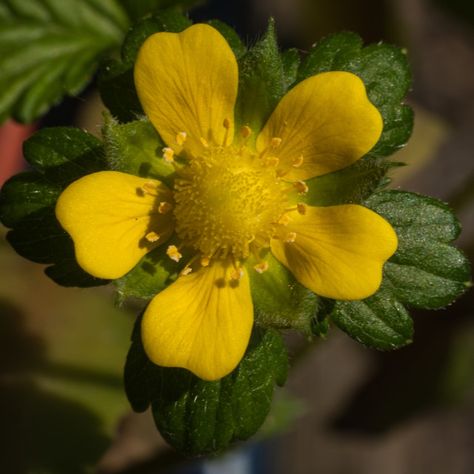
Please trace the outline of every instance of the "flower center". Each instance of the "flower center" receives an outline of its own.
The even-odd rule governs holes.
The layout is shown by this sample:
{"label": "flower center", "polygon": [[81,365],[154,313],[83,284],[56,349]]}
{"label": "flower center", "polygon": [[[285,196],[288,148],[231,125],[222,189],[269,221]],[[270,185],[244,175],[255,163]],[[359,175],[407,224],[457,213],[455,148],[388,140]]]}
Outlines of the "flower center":
{"label": "flower center", "polygon": [[180,176],[176,179],[174,192],[176,228],[177,235],[185,244],[200,252],[203,257],[214,258],[224,258],[231,255],[235,260],[247,258],[250,253],[268,245],[280,217],[284,214],[287,203],[287,186],[278,176],[275,168],[270,161],[261,159],[246,147],[216,147],[207,148],[202,156],[192,159],[186,167],[180,170]]}

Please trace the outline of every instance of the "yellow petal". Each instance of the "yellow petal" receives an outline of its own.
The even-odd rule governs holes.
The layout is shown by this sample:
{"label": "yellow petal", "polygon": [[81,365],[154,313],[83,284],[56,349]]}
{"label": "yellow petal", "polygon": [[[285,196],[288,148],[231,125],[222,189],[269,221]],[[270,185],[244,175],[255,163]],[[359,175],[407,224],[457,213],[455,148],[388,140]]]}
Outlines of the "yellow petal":
{"label": "yellow petal", "polygon": [[292,215],[293,220],[285,229],[288,233],[292,232],[296,234],[293,242],[289,243],[274,238],[271,243],[272,252],[295,276],[298,281],[318,295],[341,300],[357,300],[366,298],[376,292],[381,284],[383,263],[397,250],[397,236],[389,223],[373,211],[358,205],[340,205],[328,207],[308,207],[305,215]]}
{"label": "yellow petal", "polygon": [[[321,175],[344,168],[359,159],[372,149],[381,135],[383,124],[380,113],[369,101],[362,80],[350,72],[328,72],[313,76],[301,82],[284,96],[269,119],[257,140],[257,149],[261,151],[270,146],[273,137],[281,138],[281,145],[276,149],[271,151],[272,156],[277,156],[283,169],[290,171],[287,177],[291,180],[302,180]],[[302,156],[304,162],[298,167],[291,166],[300,161]]]}
{"label": "yellow petal", "polygon": [[[158,210],[160,202],[171,200],[171,192],[159,181],[141,178],[123,173],[111,171],[104,171],[85,176],[69,185],[60,196],[56,206],[56,216],[62,226],[70,235],[74,242],[76,258],[80,266],[87,272],[96,277],[108,279],[118,279],[132,269],[145,254],[165,241],[173,231],[171,214],[160,214]],[[157,240],[155,235],[148,241],[144,236],[153,232],[159,236]]]}
{"label": "yellow petal", "polygon": [[[196,24],[179,33],[160,32],[149,37],[140,49],[135,67],[135,82],[139,98],[145,112],[167,145],[179,153],[182,148],[176,141],[177,134],[185,131],[186,137],[183,146],[186,152],[196,155],[203,149],[201,138],[209,143],[223,145],[227,133],[226,144],[230,144],[233,136],[233,111],[237,93],[238,77],[238,69],[236,59],[227,42],[217,30],[205,24]],[[224,121],[228,122],[228,132],[224,126]]]}
{"label": "yellow petal", "polygon": [[253,307],[250,292],[248,276],[245,272],[239,280],[232,280],[233,268],[224,262],[216,261],[208,267],[202,268],[197,272],[182,276],[153,299],[145,312],[142,323],[142,338],[145,350],[149,358],[156,364],[167,367],[180,367],[188,369],[204,380],[216,380],[225,376],[235,368],[243,356],[247,347],[253,323]]}

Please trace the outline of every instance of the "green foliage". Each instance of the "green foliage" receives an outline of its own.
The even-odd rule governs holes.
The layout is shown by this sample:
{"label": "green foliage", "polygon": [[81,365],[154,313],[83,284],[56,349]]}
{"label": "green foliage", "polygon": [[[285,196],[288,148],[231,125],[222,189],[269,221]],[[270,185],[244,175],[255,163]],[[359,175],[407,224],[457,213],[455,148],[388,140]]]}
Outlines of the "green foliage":
{"label": "green foliage", "polygon": [[435,309],[443,307],[451,303],[469,287],[470,270],[468,261],[459,250],[450,245],[458,236],[460,229],[459,223],[449,208],[440,201],[408,192],[394,191],[385,191],[372,195],[365,204],[390,222],[398,235],[398,250],[385,265],[382,288],[373,296],[363,301],[336,302],[331,315],[332,320],[352,337],[368,346],[384,350],[397,348],[411,342],[413,329],[411,320],[403,305],[420,308]]}
{"label": "green foliage", "polygon": [[128,14],[130,18],[134,21],[141,19],[143,17],[160,9],[165,9],[171,7],[183,7],[188,8],[200,3],[203,3],[203,0],[119,0],[119,1]]}
{"label": "green foliage", "polygon": [[280,335],[274,330],[255,330],[244,358],[233,372],[219,381],[211,382],[203,381],[184,369],[167,368],[159,367],[151,363],[144,352],[140,339],[138,320],[125,368],[125,386],[128,398],[135,411],[144,411],[151,404],[156,425],[165,439],[177,450],[188,455],[200,455],[220,452],[233,442],[247,439],[259,429],[269,412],[275,384],[282,385],[286,379],[288,362],[285,348]]}
{"label": "green foliage", "polygon": [[460,226],[456,218],[447,205],[435,199],[407,192],[395,191],[388,191],[376,194],[368,200],[367,205],[388,220],[396,230],[399,240],[398,250],[386,265],[384,275],[387,286],[400,301],[413,307],[435,309],[447,306],[460,296],[468,288],[470,276],[469,264],[463,253],[449,244],[459,236]]}
{"label": "green foliage", "polygon": [[381,138],[370,154],[378,156],[388,156],[407,143],[413,127],[413,111],[407,106],[402,104],[411,84],[411,76],[408,61],[404,51],[394,46],[381,43],[363,47],[361,38],[353,33],[340,33],[328,37],[317,43],[310,52],[299,70],[299,81],[322,72],[339,70],[351,72],[357,75],[364,81],[368,95],[373,104],[380,110],[385,124]]}
{"label": "green foliage", "polygon": [[[279,52],[274,21],[270,20],[267,31],[261,40],[244,55],[239,62],[239,87],[235,115],[236,123],[243,125],[248,125],[256,131],[261,129],[280,99],[286,91],[286,85],[287,81],[282,60]],[[291,67],[287,67],[290,72]]]}
{"label": "green foliage", "polygon": [[106,160],[110,169],[140,176],[158,179],[169,183],[174,172],[174,168],[162,158],[164,145],[151,123],[146,119],[131,122],[124,124],[120,124],[109,114],[105,114],[105,122],[102,130],[104,141]]}
{"label": "green foliage", "polygon": [[164,31],[179,32],[191,25],[190,21],[183,15],[175,10],[169,10],[157,12],[134,25],[127,35],[122,46],[121,60],[111,59],[104,63],[99,75],[99,89],[102,100],[114,117],[123,122],[133,121],[144,114],[136,92],[133,76],[133,67],[139,50],[146,38],[155,33]]}
{"label": "green foliage", "polygon": [[65,286],[92,286],[101,284],[105,282],[92,277],[79,268],[75,260],[72,240],[60,226],[54,212],[56,200],[63,189],[73,181],[87,174],[105,169],[106,165],[101,142],[94,137],[79,129],[58,127],[39,131],[24,143],[24,156],[35,171],[21,174],[13,177],[3,187],[0,196],[0,218],[4,225],[12,229],[7,233],[7,239],[19,254],[35,262],[49,265],[45,271],[56,282]]}
{"label": "green foliage", "polygon": [[318,306],[319,297],[298,283],[290,272],[270,254],[265,257],[269,265],[268,270],[261,274],[257,273],[253,268],[256,262],[252,258],[248,262],[248,271],[250,279],[255,318],[257,323],[263,327],[286,328],[294,328],[306,333],[310,333],[311,321]]}
{"label": "green foliage", "polygon": [[101,58],[110,51],[119,47],[129,22],[125,13],[115,0],[31,0],[27,2],[20,0],[5,0],[0,11],[0,68],[2,72],[0,80],[0,122],[11,116],[20,122],[28,123],[35,120],[66,95],[74,95],[81,91],[92,77]]}
{"label": "green foliage", "polygon": [[380,187],[383,179],[387,172],[394,164],[382,159],[371,156],[366,156],[344,169],[313,178],[307,181],[308,188],[308,193],[304,196],[302,200],[310,205],[319,206],[326,206],[350,203],[361,203]]}
{"label": "green foliage", "polygon": [[337,301],[331,316],[332,320],[342,329],[359,342],[365,345],[382,350],[396,349],[412,342],[413,332],[413,323],[404,306],[388,291],[381,290],[373,296],[364,300],[351,302]]}

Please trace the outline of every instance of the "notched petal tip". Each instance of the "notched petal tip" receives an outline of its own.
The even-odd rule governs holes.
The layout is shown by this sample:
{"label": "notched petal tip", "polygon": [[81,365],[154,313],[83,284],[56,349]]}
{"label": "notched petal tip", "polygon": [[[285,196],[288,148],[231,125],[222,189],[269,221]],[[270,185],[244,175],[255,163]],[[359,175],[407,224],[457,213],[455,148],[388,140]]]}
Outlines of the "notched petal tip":
{"label": "notched petal tip", "polygon": [[61,225],[72,238],[78,263],[85,271],[99,278],[116,279],[121,277],[133,268],[146,253],[166,241],[173,231],[172,217],[158,213],[159,202],[171,199],[171,193],[162,183],[114,171],[104,171],[85,176],[69,185],[59,197],[56,207],[56,216]]}

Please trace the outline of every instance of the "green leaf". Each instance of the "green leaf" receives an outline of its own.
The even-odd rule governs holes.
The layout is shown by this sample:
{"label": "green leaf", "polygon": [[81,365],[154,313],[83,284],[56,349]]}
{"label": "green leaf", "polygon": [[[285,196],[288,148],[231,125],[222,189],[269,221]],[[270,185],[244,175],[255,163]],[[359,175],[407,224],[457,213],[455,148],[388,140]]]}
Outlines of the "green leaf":
{"label": "green leaf", "polygon": [[237,440],[245,440],[255,433],[261,426],[269,411],[275,384],[282,385],[286,379],[288,364],[286,352],[281,336],[274,330],[255,330],[248,349],[239,366],[230,374],[219,381],[211,382],[203,381],[184,369],[166,368],[159,367],[151,363],[146,356],[140,341],[138,321],[125,368],[125,388],[130,402],[135,411],[143,411],[151,404],[156,424],[164,438],[177,450],[188,455],[200,455],[214,453],[221,451]]}
{"label": "green leaf", "polygon": [[270,264],[268,270],[261,274],[252,269],[256,262],[253,258],[248,261],[248,267],[256,323],[264,327],[285,328],[292,328],[300,330],[306,333],[310,333],[311,321],[318,306],[319,297],[298,283],[290,272],[269,253],[264,259]]}
{"label": "green leaf", "polygon": [[402,304],[389,291],[381,290],[373,296],[361,301],[337,301],[331,314],[331,319],[343,330],[359,342],[367,346],[382,350],[386,350],[399,348],[412,342],[413,334],[413,322]]}
{"label": "green leaf", "polygon": [[404,51],[394,46],[381,43],[362,47],[362,40],[358,35],[351,33],[340,33],[328,37],[317,43],[310,52],[300,69],[299,81],[321,72],[334,71],[347,71],[356,74],[364,81],[370,101],[381,111],[384,123],[384,129],[380,140],[371,152],[372,155],[387,156],[393,153],[405,144],[410,136],[413,126],[413,113],[409,107],[402,104],[411,84],[411,74],[407,58]]}
{"label": "green leaf", "polygon": [[395,296],[401,301],[413,307],[436,309],[448,305],[461,295],[469,286],[470,268],[466,257],[458,250],[449,244],[459,236],[460,226],[456,218],[447,205],[435,199],[407,192],[395,191],[388,191],[376,194],[367,201],[367,205],[389,221],[397,233],[399,240],[398,250],[385,266],[385,281]]}
{"label": "green leaf", "polygon": [[0,17],[0,66],[2,73],[0,80],[0,121],[10,116],[21,122],[32,122],[61,100],[64,95],[75,95],[83,89],[92,77],[99,61],[107,53],[119,47],[129,22],[125,13],[115,0],[31,0],[27,2],[16,0],[5,0],[2,5],[3,13]]}
{"label": "green leaf", "polygon": [[381,184],[382,179],[393,164],[386,160],[370,156],[366,156],[352,164],[352,165],[343,169],[311,179],[305,182],[308,186],[308,192],[301,200],[313,206],[328,206],[349,203],[361,203],[371,195]]}
{"label": "green leaf", "polygon": [[152,34],[163,31],[180,32],[192,24],[187,17],[175,10],[171,9],[155,13],[134,25],[127,35],[122,46],[121,60],[111,59],[104,63],[100,71],[98,84],[102,100],[113,115],[122,122],[134,121],[144,114],[136,92],[133,75],[133,69],[137,54],[144,41]]}
{"label": "green leaf", "polygon": [[21,174],[13,177],[3,186],[0,196],[0,218],[4,225],[12,229],[7,233],[7,239],[19,254],[35,262],[50,265],[45,271],[54,281],[65,286],[96,286],[107,282],[86,274],[75,262],[73,243],[69,236],[60,226],[55,216],[55,206],[57,198],[65,187],[73,181],[87,174],[105,169],[106,165],[101,142],[91,135],[78,129],[60,127],[40,130],[24,143],[24,156],[36,171]]}
{"label": "green leaf", "polygon": [[283,65],[278,48],[274,21],[270,20],[267,32],[262,39],[242,57],[239,63],[239,88],[235,114],[237,124],[247,125],[256,131],[260,130],[283,95],[286,91],[286,79],[284,73]]}
{"label": "green leaf", "polygon": [[299,51],[296,49],[289,49],[282,52],[281,57],[283,70],[285,79],[285,84],[287,90],[296,82],[298,75],[299,66],[301,61]]}
{"label": "green leaf", "polygon": [[104,140],[105,152],[108,165],[110,169],[140,176],[158,179],[168,183],[175,171],[172,165],[164,161],[162,149],[165,145],[150,122],[146,119],[131,122],[124,124],[119,124],[110,114],[106,114],[102,131]]}

